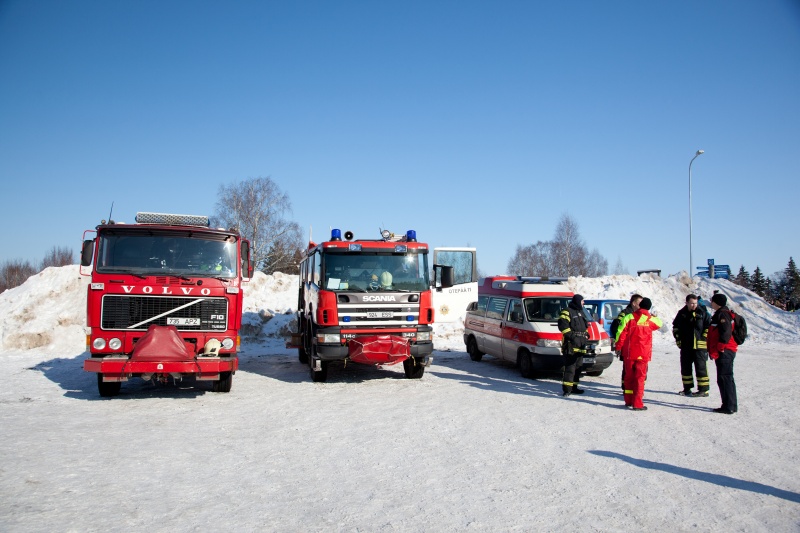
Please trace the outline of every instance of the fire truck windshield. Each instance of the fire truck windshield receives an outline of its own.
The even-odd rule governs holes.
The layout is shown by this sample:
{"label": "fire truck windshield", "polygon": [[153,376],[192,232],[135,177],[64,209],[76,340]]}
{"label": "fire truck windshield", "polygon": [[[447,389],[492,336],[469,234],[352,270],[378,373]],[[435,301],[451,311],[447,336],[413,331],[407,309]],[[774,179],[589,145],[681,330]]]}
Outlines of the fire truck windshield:
{"label": "fire truck windshield", "polygon": [[426,253],[407,254],[375,253],[350,253],[326,253],[323,260],[324,286],[325,290],[388,291],[404,291],[417,292],[429,290],[430,286]]}
{"label": "fire truck windshield", "polygon": [[236,274],[235,270],[237,249],[234,237],[212,234],[201,234],[197,232],[172,232],[161,234],[154,232],[110,232],[101,234],[96,269],[99,273],[125,272],[137,275],[160,275],[233,278]]}

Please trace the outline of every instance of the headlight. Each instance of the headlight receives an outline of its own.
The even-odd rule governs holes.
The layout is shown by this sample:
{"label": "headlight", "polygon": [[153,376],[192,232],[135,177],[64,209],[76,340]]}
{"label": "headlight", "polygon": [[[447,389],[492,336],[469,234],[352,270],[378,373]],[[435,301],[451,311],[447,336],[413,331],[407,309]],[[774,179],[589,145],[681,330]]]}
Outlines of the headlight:
{"label": "headlight", "polygon": [[112,338],[109,342],[108,345],[111,350],[119,350],[121,347],[122,343],[120,339],[116,338]]}
{"label": "headlight", "polygon": [[598,344],[599,347],[610,347],[611,345],[610,339],[606,338],[604,338],[600,340]]}
{"label": "headlight", "polygon": [[431,339],[431,332],[427,331],[423,332],[417,332],[416,335],[416,340],[419,341],[430,341]]}
{"label": "headlight", "polygon": [[560,348],[562,344],[561,340],[545,339],[538,339],[536,343],[537,346],[541,347],[556,348]]}
{"label": "headlight", "polygon": [[317,334],[317,342],[324,344],[335,344],[341,342],[341,338],[339,334],[324,333],[326,334]]}
{"label": "headlight", "polygon": [[101,350],[105,349],[106,345],[106,343],[105,339],[101,338],[96,338],[92,343],[93,348],[97,350]]}
{"label": "headlight", "polygon": [[233,348],[234,344],[234,343],[233,339],[229,338],[224,338],[221,344],[224,349],[229,350]]}

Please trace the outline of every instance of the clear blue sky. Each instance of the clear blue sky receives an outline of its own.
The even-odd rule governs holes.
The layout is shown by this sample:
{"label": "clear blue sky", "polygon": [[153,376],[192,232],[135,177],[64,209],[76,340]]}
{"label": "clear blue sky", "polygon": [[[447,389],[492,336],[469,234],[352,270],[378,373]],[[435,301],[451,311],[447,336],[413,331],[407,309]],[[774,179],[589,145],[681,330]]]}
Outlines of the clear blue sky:
{"label": "clear blue sky", "polygon": [[219,185],[269,175],[292,198],[292,218],[321,241],[331,226],[376,238],[379,226],[398,232],[411,228],[433,246],[476,246],[484,274],[503,273],[517,245],[552,239],[558,218],[566,212],[577,221],[584,242],[607,258],[612,269],[619,258],[629,271],[657,267],[670,274],[689,267],[688,164],[698,148],[706,151],[692,165],[694,264],[703,265],[707,258],[770,275],[800,257],[798,229],[800,161],[800,3],[796,0],[612,1],[234,2],[1,0],[0,5],[0,176],[4,200],[0,259],[40,260],[53,245],[78,248],[83,232],[106,218],[113,200],[115,220],[132,222],[136,211],[212,214]]}

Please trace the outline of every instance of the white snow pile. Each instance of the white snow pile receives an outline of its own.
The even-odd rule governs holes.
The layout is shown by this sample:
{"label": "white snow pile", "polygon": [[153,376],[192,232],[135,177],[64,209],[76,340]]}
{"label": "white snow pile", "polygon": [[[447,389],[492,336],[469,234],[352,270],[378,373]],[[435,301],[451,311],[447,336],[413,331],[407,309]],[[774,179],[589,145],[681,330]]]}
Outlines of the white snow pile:
{"label": "white snow pile", "polygon": [[[214,528],[230,531],[726,531],[797,532],[800,528],[800,421],[797,353],[800,346],[800,315],[778,311],[750,292],[723,280],[691,280],[684,274],[667,278],[620,276],[569,279],[568,286],[588,298],[628,299],[634,291],[650,298],[666,326],[658,333],[645,391],[646,412],[623,409],[618,361],[600,377],[582,379],[585,395],[561,398],[560,375],[524,380],[513,365],[488,357],[474,363],[464,351],[461,324],[437,324],[435,360],[420,380],[405,379],[402,365],[378,368],[355,365],[330,368],[328,383],[313,383],[284,338],[292,328],[297,298],[297,276],[257,274],[245,287],[243,340],[239,367],[230,393],[212,393],[208,383],[190,381],[162,384],[132,380],[124,384],[119,397],[100,399],[94,375],[83,371],[87,282],[76,267],[50,268],[0,296],[0,429],[0,531],[198,531]],[[678,353],[670,335],[671,321],[689,291],[708,299],[717,288],[747,317],[750,336],[735,359],[739,412],[731,416],[710,412],[720,405],[714,364],[708,365],[712,386],[710,398],[683,397]]]}

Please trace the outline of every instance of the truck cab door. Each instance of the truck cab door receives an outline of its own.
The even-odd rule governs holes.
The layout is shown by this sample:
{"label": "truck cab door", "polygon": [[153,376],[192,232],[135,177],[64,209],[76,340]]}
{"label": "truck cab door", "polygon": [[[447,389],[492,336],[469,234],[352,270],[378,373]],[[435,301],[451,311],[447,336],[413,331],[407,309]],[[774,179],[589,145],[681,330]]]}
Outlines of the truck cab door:
{"label": "truck cab door", "polygon": [[478,279],[476,255],[476,248],[438,247],[433,250],[433,264],[452,266],[454,271],[454,283],[452,287],[446,288],[432,288],[432,303],[435,310],[435,322],[457,322],[463,320],[466,313],[467,304],[478,300]]}

